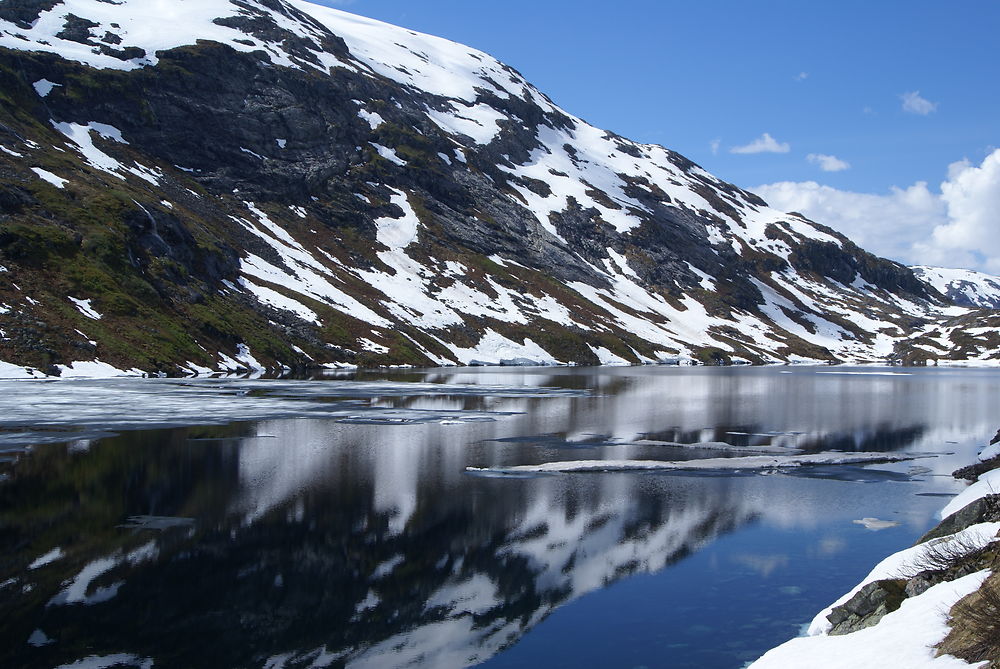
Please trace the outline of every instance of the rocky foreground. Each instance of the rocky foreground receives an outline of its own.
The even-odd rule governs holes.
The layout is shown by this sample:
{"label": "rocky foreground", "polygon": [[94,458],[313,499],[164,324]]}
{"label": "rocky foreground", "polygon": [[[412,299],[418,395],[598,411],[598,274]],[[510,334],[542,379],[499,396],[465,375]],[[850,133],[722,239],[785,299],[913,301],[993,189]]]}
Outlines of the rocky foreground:
{"label": "rocky foreground", "polygon": [[886,558],[856,587],[814,618],[806,634],[775,648],[750,665],[751,669],[783,669],[808,666],[817,669],[877,666],[917,668],[967,667],[1000,668],[1000,574],[995,573],[1000,560],[1000,441],[1000,432],[980,454],[978,463],[956,471],[953,475],[973,483],[940,511],[941,522],[912,546]]}

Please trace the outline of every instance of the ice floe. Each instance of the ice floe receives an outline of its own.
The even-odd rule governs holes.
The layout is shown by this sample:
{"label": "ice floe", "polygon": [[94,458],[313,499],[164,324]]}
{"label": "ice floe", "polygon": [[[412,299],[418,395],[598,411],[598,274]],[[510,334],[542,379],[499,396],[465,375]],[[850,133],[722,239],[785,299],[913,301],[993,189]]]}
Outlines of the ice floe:
{"label": "ice floe", "polygon": [[536,473],[556,472],[560,473],[591,472],[679,470],[697,471],[714,470],[764,470],[823,465],[843,465],[888,463],[905,461],[931,456],[920,454],[909,454],[870,452],[827,453],[796,455],[760,455],[726,458],[712,458],[676,461],[644,460],[587,460],[550,462],[536,465],[525,465],[506,467],[466,468],[472,472],[489,472],[501,474]]}

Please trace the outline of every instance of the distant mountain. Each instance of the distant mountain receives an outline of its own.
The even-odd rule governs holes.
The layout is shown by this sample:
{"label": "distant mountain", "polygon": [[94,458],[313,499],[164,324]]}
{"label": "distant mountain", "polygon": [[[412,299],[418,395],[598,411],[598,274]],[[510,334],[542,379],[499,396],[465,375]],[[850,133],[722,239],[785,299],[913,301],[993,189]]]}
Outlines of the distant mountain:
{"label": "distant mountain", "polygon": [[166,372],[315,365],[848,361],[922,360],[901,343],[956,311],[943,296],[905,267],[863,251],[840,234],[793,213],[783,213],[664,147],[637,143],[590,125],[561,109],[509,67],[476,49],[304,2],[280,0],[66,0],[8,0],[0,5],[0,356],[9,375],[26,366],[48,373],[102,373],[116,368]]}
{"label": "distant mountain", "polygon": [[995,276],[972,270],[940,268],[936,267],[918,266],[912,268],[916,276],[930,285],[937,291],[947,296],[955,305],[992,309],[1000,309],[1000,277]]}

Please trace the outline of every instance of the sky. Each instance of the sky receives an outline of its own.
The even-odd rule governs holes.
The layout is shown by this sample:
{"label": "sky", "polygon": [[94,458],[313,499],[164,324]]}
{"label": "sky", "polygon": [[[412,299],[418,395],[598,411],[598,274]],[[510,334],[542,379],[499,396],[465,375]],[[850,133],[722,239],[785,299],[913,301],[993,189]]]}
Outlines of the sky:
{"label": "sky", "polygon": [[508,0],[501,2],[454,0],[320,0],[324,4],[483,49],[513,67],[560,106],[594,125],[642,142],[658,143],[684,154],[719,177],[759,193],[777,208],[799,211],[843,232],[866,249],[908,264],[937,264],[1000,273],[1000,36],[1000,4],[994,0],[965,0],[953,3],[923,0],[837,1],[719,0],[697,3],[666,0],[626,0],[616,3],[583,0]]}

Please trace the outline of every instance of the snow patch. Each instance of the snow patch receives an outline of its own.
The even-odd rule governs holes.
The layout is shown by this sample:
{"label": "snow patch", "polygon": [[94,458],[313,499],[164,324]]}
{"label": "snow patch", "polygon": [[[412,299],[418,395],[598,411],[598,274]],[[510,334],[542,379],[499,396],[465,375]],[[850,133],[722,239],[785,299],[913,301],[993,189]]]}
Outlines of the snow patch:
{"label": "snow patch", "polygon": [[38,177],[47,182],[60,189],[64,189],[67,182],[69,181],[41,168],[35,167],[31,169]]}

